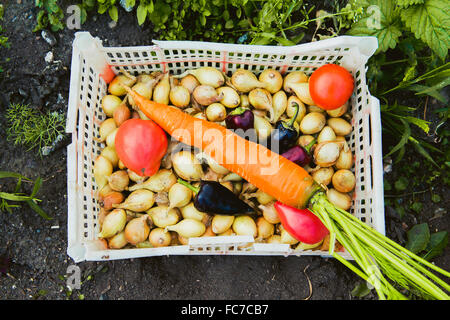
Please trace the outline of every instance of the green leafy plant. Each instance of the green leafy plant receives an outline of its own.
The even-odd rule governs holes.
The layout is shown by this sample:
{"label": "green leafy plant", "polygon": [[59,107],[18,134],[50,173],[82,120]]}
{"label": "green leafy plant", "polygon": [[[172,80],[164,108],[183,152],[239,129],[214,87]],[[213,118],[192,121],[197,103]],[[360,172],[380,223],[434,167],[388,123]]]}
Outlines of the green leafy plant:
{"label": "green leafy plant", "polygon": [[407,249],[416,254],[423,253],[423,259],[429,260],[441,254],[447,245],[448,243],[448,231],[442,231],[431,234],[427,223],[422,223],[413,226],[407,233],[408,240],[406,246]]}
{"label": "green leafy plant", "polygon": [[39,31],[43,29],[49,28],[55,32],[64,29],[64,25],[62,21],[64,17],[64,11],[60,8],[58,0],[35,0],[35,6],[40,9],[37,16],[37,24],[33,30],[34,32]]}
{"label": "green leafy plant", "polygon": [[[31,209],[37,213],[43,218],[47,220],[53,219],[36,203],[42,200],[37,199],[36,196],[43,182],[42,178],[37,178],[34,182],[20,174],[12,172],[0,171],[0,178],[13,178],[17,179],[17,183],[15,188],[13,192],[0,192],[0,211],[6,211],[12,214],[12,208],[16,208],[21,206],[18,204],[13,204],[10,202],[25,202]],[[30,195],[27,195],[21,192],[20,192],[22,185],[22,181],[28,182],[32,182],[34,183],[32,191]]]}
{"label": "green leafy plant", "polygon": [[13,142],[17,145],[21,145],[31,150],[37,148],[40,156],[44,155],[48,149],[53,147],[55,142],[64,137],[65,131],[65,115],[57,112],[52,112],[42,113],[29,105],[11,104],[6,111],[6,117],[8,124],[6,131],[8,140]]}

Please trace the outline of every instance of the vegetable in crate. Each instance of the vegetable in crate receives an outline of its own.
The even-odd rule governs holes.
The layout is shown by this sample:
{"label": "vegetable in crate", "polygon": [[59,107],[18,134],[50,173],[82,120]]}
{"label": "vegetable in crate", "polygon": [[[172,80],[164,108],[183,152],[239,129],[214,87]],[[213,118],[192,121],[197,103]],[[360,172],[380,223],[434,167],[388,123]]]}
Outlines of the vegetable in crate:
{"label": "vegetable in crate", "polygon": [[194,205],[197,210],[210,214],[235,215],[249,213],[254,213],[253,209],[230,190],[217,181],[201,181],[199,189],[193,186],[183,180],[179,179],[178,183],[185,186],[191,190],[196,194],[194,198]]}
{"label": "vegetable in crate", "polygon": [[326,110],[331,110],[339,108],[346,103],[352,94],[354,87],[354,80],[352,75],[344,68],[335,64],[327,64],[320,67],[313,72],[309,79],[309,94],[316,105]]}
{"label": "vegetable in crate", "polygon": [[158,171],[162,159],[166,152],[168,143],[166,134],[160,127],[151,120],[129,119],[122,123],[118,130],[115,139],[115,147],[119,158],[127,168],[142,176],[150,176],[154,174]]}
{"label": "vegetable in crate", "polygon": [[[430,263],[394,242],[349,213],[335,206],[328,200],[324,189],[318,185],[306,170],[278,154],[254,142],[246,140],[218,124],[195,118],[177,109],[145,99],[127,87],[125,88],[145,115],[157,123],[168,133],[180,142],[194,146],[202,150],[221,165],[240,176],[253,185],[277,199],[283,204],[298,208],[308,207],[322,222],[330,233],[330,242],[329,253],[365,280],[373,285],[380,299],[407,299],[396,287],[397,286],[420,292],[428,297],[446,300],[450,298],[443,290],[450,291],[450,286],[428,269],[430,269],[450,278],[450,273]],[[191,139],[195,136],[194,127],[196,123],[202,125],[202,134],[207,133],[208,129],[212,129],[217,133],[213,142],[209,139]],[[353,257],[356,265],[345,259],[334,250],[335,239],[342,244],[347,252]],[[267,161],[236,161],[235,157],[244,154],[257,156]],[[179,127],[191,133],[190,137],[181,134]],[[277,169],[272,168],[276,163]]]}
{"label": "vegetable in crate", "polygon": [[286,151],[281,154],[283,157],[297,164],[298,165],[303,167],[307,165],[311,162],[312,157],[310,153],[312,146],[317,142],[314,138],[307,146],[303,147],[299,145],[296,145],[292,147]]}
{"label": "vegetable in crate", "polygon": [[247,109],[240,107],[234,110],[228,114],[229,115],[225,118],[226,128],[236,130],[240,129],[244,131],[251,129],[254,127],[254,117],[253,112],[249,109]]}
{"label": "vegetable in crate", "polygon": [[267,142],[267,147],[273,150],[277,150],[273,148],[278,148],[278,153],[282,153],[286,151],[293,145],[296,143],[299,133],[297,129],[295,128],[294,124],[298,114],[299,109],[299,105],[296,103],[296,111],[293,117],[288,121],[278,121],[276,124],[275,129],[272,133],[269,140]]}

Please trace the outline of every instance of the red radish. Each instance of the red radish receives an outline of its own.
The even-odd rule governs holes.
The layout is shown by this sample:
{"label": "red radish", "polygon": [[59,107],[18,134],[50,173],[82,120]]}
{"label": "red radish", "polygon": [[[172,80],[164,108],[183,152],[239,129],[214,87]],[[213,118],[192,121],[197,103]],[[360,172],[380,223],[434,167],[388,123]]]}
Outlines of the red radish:
{"label": "red radish", "polygon": [[325,238],[329,233],[328,229],[323,224],[319,218],[308,209],[297,209],[277,201],[274,205],[280,219],[282,225],[289,234],[300,242],[308,244],[314,244],[319,242]]}

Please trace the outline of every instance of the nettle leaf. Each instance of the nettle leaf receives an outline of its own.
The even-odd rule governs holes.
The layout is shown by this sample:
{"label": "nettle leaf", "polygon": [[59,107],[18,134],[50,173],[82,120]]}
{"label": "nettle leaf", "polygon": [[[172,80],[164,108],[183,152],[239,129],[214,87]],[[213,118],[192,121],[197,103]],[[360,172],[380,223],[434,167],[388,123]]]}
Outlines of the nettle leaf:
{"label": "nettle leaf", "polygon": [[415,225],[407,232],[407,236],[408,240],[405,247],[412,252],[416,254],[426,249],[428,244],[430,240],[430,234],[429,227],[427,223],[423,223],[421,224]]}
{"label": "nettle leaf", "polygon": [[414,34],[417,38],[423,41],[443,60],[446,58],[450,44],[450,7],[447,1],[443,0],[426,0],[423,4],[411,6],[401,10],[401,18],[405,24]]}
{"label": "nettle leaf", "polygon": [[379,46],[376,52],[385,52],[390,48],[392,49],[396,47],[398,39],[402,34],[401,27],[399,23],[399,14],[395,7],[395,2],[392,0],[368,0],[369,5],[365,10],[366,13],[364,17],[356,22],[347,33],[347,34],[355,36],[373,36],[377,37]]}
{"label": "nettle leaf", "polygon": [[419,4],[423,4],[425,0],[397,0],[397,4],[400,6],[405,7],[412,5]]}
{"label": "nettle leaf", "polygon": [[441,254],[442,254],[448,243],[448,232],[446,231],[440,231],[442,232],[438,232],[431,234],[429,243],[426,249],[427,249],[427,253],[425,254],[423,258],[429,260]]}

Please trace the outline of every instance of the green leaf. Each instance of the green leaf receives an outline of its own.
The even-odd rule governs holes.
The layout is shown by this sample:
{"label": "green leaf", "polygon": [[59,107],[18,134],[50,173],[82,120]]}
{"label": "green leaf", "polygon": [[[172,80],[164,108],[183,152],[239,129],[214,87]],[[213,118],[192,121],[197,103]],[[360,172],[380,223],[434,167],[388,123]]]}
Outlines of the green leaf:
{"label": "green leaf", "polygon": [[31,181],[31,179],[29,179],[20,174],[13,172],[4,171],[0,171],[0,178],[18,178],[23,179],[29,181]]}
{"label": "green leaf", "polygon": [[421,223],[423,224],[414,225],[407,233],[407,237],[408,239],[405,247],[412,252],[416,254],[426,249],[427,246],[430,240],[430,234],[429,227],[427,223]]}
{"label": "green leaf", "polygon": [[406,178],[402,176],[396,181],[394,185],[396,190],[398,191],[402,191],[406,190],[407,187],[409,183],[407,179]]}
{"label": "green leaf", "polygon": [[398,11],[395,10],[395,2],[392,0],[372,0],[367,1],[369,5],[365,10],[366,13],[363,18],[354,23],[351,28],[347,33],[347,34],[355,36],[373,36],[377,37],[379,46],[376,52],[385,52],[390,48],[392,49],[396,47],[398,39],[402,34],[401,27],[399,23],[399,16]]}
{"label": "green leaf", "polygon": [[430,260],[435,257],[442,254],[448,243],[448,232],[446,231],[443,231],[431,234],[429,243],[428,244],[427,249],[426,247],[427,252],[423,257],[424,259],[429,260]]}
{"label": "green leaf", "polygon": [[16,194],[4,192],[0,192],[0,198],[2,198],[6,200],[17,201],[24,201],[31,200],[31,197],[29,196],[24,196]]}
{"label": "green leaf", "polygon": [[371,291],[371,289],[369,289],[366,282],[362,282],[362,283],[357,284],[353,290],[351,291],[351,295],[355,297],[362,298],[368,295]]}
{"label": "green leaf", "polygon": [[232,29],[234,26],[234,24],[233,20],[228,20],[225,25],[225,28],[228,29]]}
{"label": "green leaf", "polygon": [[411,6],[401,10],[401,19],[405,24],[414,34],[416,38],[420,39],[424,42],[443,60],[446,58],[450,44],[450,39],[449,35],[450,31],[450,7],[447,0],[426,0],[423,4]]}
{"label": "green leaf", "polygon": [[418,4],[423,4],[424,2],[424,0],[397,0],[397,4],[400,6],[406,7],[411,5]]}
{"label": "green leaf", "polygon": [[117,22],[118,20],[118,10],[116,6],[112,6],[108,11],[109,15],[113,21]]}
{"label": "green leaf", "polygon": [[40,215],[43,218],[47,220],[49,220],[54,219],[51,217],[41,208],[33,201],[31,200],[27,200],[29,201],[26,201],[30,208]]}
{"label": "green leaf", "polygon": [[30,197],[34,198],[42,185],[43,180],[40,176],[38,179],[36,179],[32,192],[30,196]]}
{"label": "green leaf", "polygon": [[391,155],[399,150],[404,147],[408,140],[411,134],[411,130],[408,124],[404,119],[400,118],[400,120],[402,123],[404,127],[404,130],[401,138],[397,145],[396,145],[383,157],[389,157],[387,156]]}
{"label": "green leaf", "polygon": [[137,14],[138,24],[141,25],[145,22],[148,10],[146,6],[141,4],[140,4],[137,9]]}

